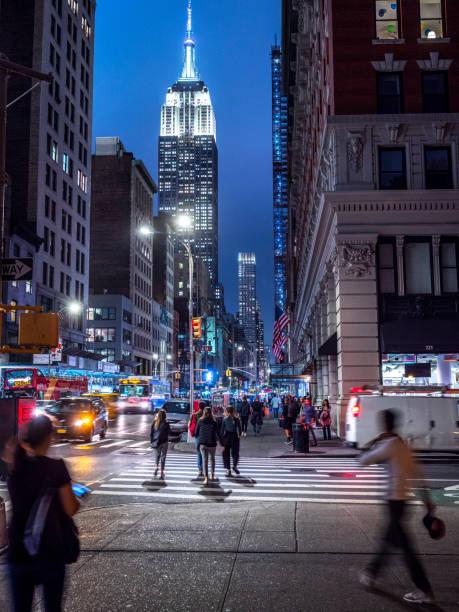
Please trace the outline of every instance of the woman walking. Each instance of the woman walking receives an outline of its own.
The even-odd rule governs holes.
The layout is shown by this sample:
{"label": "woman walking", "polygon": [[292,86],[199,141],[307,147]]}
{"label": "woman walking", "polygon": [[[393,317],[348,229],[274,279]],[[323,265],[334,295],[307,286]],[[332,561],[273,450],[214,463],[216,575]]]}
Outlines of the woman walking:
{"label": "woman walking", "polygon": [[[9,531],[9,566],[15,612],[29,612],[32,608],[35,585],[42,585],[46,612],[61,612],[65,577],[65,564],[77,560],[68,558],[69,550],[63,537],[71,517],[76,513],[80,505],[72,489],[70,476],[63,460],[50,458],[46,455],[53,440],[54,430],[51,418],[42,414],[28,423],[25,441],[27,448],[14,439],[8,445],[8,454],[3,457],[10,466],[8,486],[12,504],[12,518]],[[24,537],[30,528],[29,522],[36,512],[37,504],[44,501],[50,491],[52,496],[45,518],[43,529],[38,539]],[[34,528],[38,521],[34,520]],[[71,550],[72,554],[79,554]]]}
{"label": "woman walking", "polygon": [[166,459],[168,448],[168,442],[170,430],[170,426],[167,420],[166,410],[160,409],[157,414],[152,424],[150,436],[151,445],[155,450],[155,461],[156,465],[154,475],[156,479],[160,467],[161,468],[160,477],[162,479],[166,478],[164,472]]}
{"label": "woman walking", "polygon": [[234,413],[234,408],[230,406],[225,409],[225,415],[222,424],[221,434],[223,447],[223,461],[227,477],[232,477],[231,466],[231,457],[233,462],[233,470],[238,476],[240,472],[237,467],[239,459],[239,452],[241,432],[242,432],[240,420]]}
{"label": "woman walking", "polygon": [[322,427],[323,433],[323,440],[331,440],[331,434],[330,430],[331,422],[331,417],[329,404],[328,399],[324,399],[322,403],[322,408],[319,419]]}
{"label": "woman walking", "polygon": [[218,439],[224,449],[220,433],[216,422],[213,417],[211,408],[206,407],[203,412],[202,416],[199,420],[196,426],[195,434],[198,441],[198,446],[202,456],[205,480],[204,478],[204,484],[207,485],[209,481],[209,455],[211,460],[211,480],[215,480],[215,457]]}

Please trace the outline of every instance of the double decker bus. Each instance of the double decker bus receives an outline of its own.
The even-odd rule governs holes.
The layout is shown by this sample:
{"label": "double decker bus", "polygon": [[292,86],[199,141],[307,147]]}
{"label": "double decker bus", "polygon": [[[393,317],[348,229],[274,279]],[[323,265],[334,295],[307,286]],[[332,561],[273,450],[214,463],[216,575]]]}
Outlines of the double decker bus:
{"label": "double decker bus", "polygon": [[16,367],[1,367],[1,395],[6,398],[11,397],[29,397],[38,400],[56,400],[66,396],[77,395],[87,392],[88,388],[88,379],[84,376],[68,376],[64,375],[52,376],[45,375],[40,369],[21,366]]}
{"label": "double decker bus", "polygon": [[166,400],[170,398],[170,383],[163,382],[158,380],[147,377],[141,377],[132,376],[119,380],[119,392],[118,407],[120,411],[125,413],[132,412],[142,412],[149,413],[160,407]]}

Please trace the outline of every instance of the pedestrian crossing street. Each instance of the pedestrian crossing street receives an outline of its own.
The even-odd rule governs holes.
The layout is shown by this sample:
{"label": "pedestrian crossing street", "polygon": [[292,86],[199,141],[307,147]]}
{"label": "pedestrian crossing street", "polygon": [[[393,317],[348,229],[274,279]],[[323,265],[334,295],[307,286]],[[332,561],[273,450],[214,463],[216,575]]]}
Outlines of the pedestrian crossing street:
{"label": "pedestrian crossing street", "polygon": [[240,476],[226,477],[226,472],[223,468],[221,455],[217,455],[216,481],[206,486],[197,477],[196,455],[168,453],[165,472],[165,481],[153,479],[154,463],[151,456],[141,462],[102,482],[93,491],[92,495],[117,497],[127,502],[129,497],[144,501],[150,500],[154,502],[169,501],[258,501],[262,502],[283,501],[352,504],[382,504],[385,487],[386,477],[383,467],[360,467],[355,459],[335,458],[306,459],[258,458],[242,459],[239,464]]}

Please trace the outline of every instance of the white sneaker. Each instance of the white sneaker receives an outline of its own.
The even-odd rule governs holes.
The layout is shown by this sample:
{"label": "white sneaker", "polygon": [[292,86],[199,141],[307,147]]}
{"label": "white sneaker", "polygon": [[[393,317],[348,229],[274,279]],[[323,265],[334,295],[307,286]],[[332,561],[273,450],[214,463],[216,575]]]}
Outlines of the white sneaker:
{"label": "white sneaker", "polygon": [[360,573],[359,577],[359,581],[361,585],[368,589],[374,589],[376,588],[378,584],[376,578],[367,570],[365,570]]}
{"label": "white sneaker", "polygon": [[419,589],[408,593],[403,596],[403,600],[411,603],[420,604],[431,604],[435,603],[435,599],[432,594],[428,594]]}

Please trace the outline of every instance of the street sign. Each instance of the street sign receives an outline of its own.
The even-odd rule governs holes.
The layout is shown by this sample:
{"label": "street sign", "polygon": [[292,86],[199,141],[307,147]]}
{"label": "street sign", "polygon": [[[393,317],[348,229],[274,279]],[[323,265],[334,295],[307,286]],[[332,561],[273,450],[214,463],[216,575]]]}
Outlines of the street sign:
{"label": "street sign", "polygon": [[1,260],[0,271],[2,281],[32,280],[33,276],[33,258],[10,258]]}

